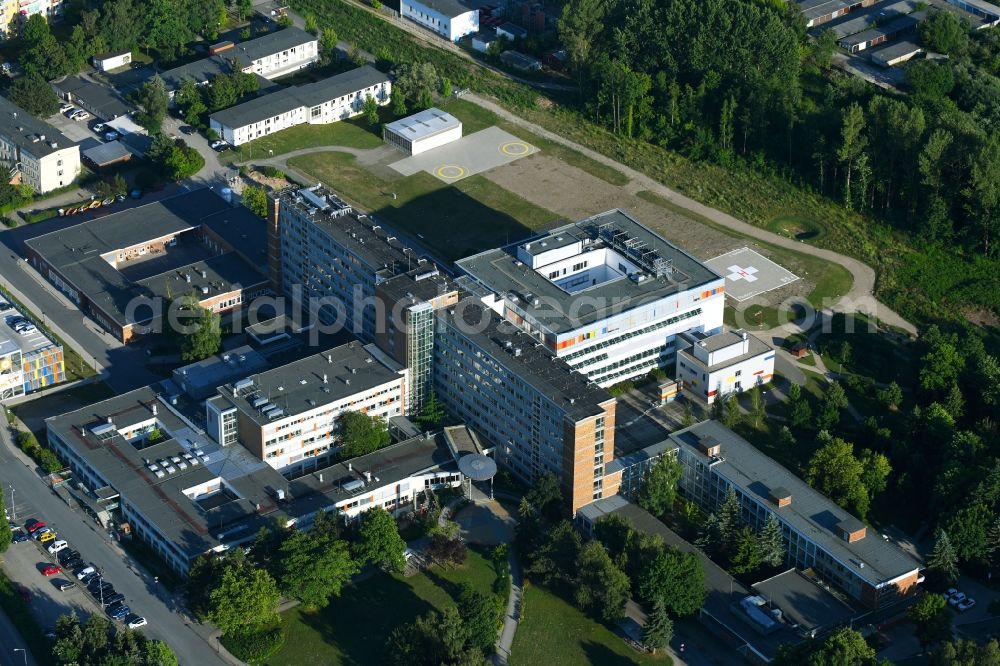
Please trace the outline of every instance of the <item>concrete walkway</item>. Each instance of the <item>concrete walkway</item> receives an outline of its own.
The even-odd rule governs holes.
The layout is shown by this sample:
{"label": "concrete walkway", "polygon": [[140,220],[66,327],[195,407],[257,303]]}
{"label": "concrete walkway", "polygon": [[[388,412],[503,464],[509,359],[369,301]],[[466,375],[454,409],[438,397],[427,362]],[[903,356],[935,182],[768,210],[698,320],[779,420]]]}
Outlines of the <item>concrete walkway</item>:
{"label": "concrete walkway", "polygon": [[874,269],[859,260],[826,249],[820,248],[775,234],[740,220],[728,214],[700,203],[669,188],[648,176],[617,161],[524,119],[510,112],[497,104],[478,95],[470,93],[462,98],[494,113],[504,119],[543,137],[572,149],[597,162],[615,169],[630,178],[631,182],[625,186],[626,192],[635,193],[645,190],[650,191],[689,211],[727,228],[760,241],[841,265],[853,275],[852,289],[835,303],[827,304],[828,308],[834,311],[851,312],[863,312],[876,317],[883,323],[903,330],[912,335],[918,334],[916,327],[885,305],[877,301],[873,294],[876,277]]}

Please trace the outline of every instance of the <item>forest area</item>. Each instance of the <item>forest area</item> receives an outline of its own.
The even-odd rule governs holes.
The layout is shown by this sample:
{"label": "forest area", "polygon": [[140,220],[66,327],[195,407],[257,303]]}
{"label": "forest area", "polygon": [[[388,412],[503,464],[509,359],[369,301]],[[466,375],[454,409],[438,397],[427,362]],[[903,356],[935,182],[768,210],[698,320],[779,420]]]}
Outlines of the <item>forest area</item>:
{"label": "forest area", "polygon": [[568,0],[558,26],[579,91],[576,103],[585,116],[626,140],[636,140],[677,152],[693,162],[714,164],[732,172],[751,172],[762,178],[778,177],[797,187],[822,195],[864,220],[858,244],[885,263],[880,283],[895,307],[926,324],[939,316],[960,324],[964,311],[985,309],[994,314],[1000,306],[997,235],[1000,231],[1000,139],[996,130],[1000,115],[1000,30],[971,32],[951,14],[936,12],[922,25],[919,37],[927,50],[947,54],[948,59],[912,61],[906,69],[907,95],[886,91],[830,68],[837,47],[832,33],[807,34],[804,18],[794,3],[781,0],[640,0],[631,4],[612,0]]}

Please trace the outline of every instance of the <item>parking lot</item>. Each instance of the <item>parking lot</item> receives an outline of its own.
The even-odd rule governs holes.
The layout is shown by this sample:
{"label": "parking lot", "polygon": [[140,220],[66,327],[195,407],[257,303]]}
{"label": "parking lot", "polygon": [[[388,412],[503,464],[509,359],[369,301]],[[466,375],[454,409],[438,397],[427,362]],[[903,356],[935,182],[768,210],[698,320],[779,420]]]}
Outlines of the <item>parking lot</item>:
{"label": "parking lot", "polygon": [[[105,614],[101,604],[87,590],[87,586],[78,580],[72,571],[65,569],[54,575],[44,575],[42,571],[46,565],[59,565],[58,555],[47,553],[47,545],[31,538],[26,541],[15,543],[5,552],[2,566],[6,575],[30,595],[29,602],[43,629],[47,630],[54,627],[59,616],[72,612],[83,618],[95,613]],[[12,524],[19,526],[19,532],[28,533],[24,528],[26,520],[34,518],[34,508],[28,498],[20,497],[15,492],[14,501],[9,508]],[[103,574],[104,570],[100,562],[91,560],[88,556],[101,554],[81,551],[80,556],[86,564],[94,566],[98,573]],[[66,581],[74,583],[72,588],[60,591],[59,584]],[[46,521],[46,526],[51,528],[58,534],[60,526]],[[123,603],[132,608],[132,599],[126,594]],[[115,580],[101,578],[114,586]],[[67,550],[73,549],[75,544],[69,543]],[[64,538],[57,535],[57,540]]]}
{"label": "parking lot", "polygon": [[90,128],[94,124],[101,121],[92,117],[86,120],[75,121],[69,118],[63,113],[57,113],[46,120],[71,140],[75,142],[81,143],[81,150],[88,149],[100,143],[97,136]]}

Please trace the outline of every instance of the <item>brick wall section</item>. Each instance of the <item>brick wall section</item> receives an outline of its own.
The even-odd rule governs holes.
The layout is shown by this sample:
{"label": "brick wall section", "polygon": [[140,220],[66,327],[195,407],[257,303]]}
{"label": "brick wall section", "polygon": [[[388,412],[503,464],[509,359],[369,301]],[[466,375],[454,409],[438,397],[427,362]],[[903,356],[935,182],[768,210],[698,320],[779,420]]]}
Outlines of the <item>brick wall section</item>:
{"label": "brick wall section", "polygon": [[[599,417],[595,416],[577,423],[566,421],[564,427],[563,473],[562,486],[570,515],[573,516],[579,508],[592,502],[594,493],[595,439],[596,422]],[[602,404],[605,410],[603,464],[607,465],[614,457],[614,433],[616,401],[612,400]],[[603,496],[614,494],[604,491]]]}

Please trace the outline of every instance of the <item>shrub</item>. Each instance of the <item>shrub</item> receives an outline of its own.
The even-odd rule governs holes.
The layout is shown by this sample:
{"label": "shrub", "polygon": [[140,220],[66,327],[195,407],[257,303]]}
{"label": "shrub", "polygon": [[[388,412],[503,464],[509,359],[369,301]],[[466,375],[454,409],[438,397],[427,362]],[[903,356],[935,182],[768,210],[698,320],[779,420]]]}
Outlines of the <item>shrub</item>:
{"label": "shrub", "polygon": [[267,177],[271,178],[284,179],[285,177],[284,172],[280,170],[273,166],[265,166],[261,168],[261,172]]}
{"label": "shrub", "polygon": [[12,228],[16,226],[16,221],[6,216],[0,217],[0,221],[5,227]]}
{"label": "shrub", "polygon": [[223,635],[221,640],[226,649],[237,658],[249,664],[254,665],[262,663],[281,648],[285,640],[285,634],[279,626],[261,632],[244,635]]}
{"label": "shrub", "polygon": [[57,472],[64,467],[56,455],[50,449],[42,447],[33,433],[29,432],[19,431],[16,440],[19,447],[49,473]]}
{"label": "shrub", "polygon": [[29,223],[34,223],[54,218],[58,215],[58,210],[50,209],[35,211],[24,215],[25,220]]}

